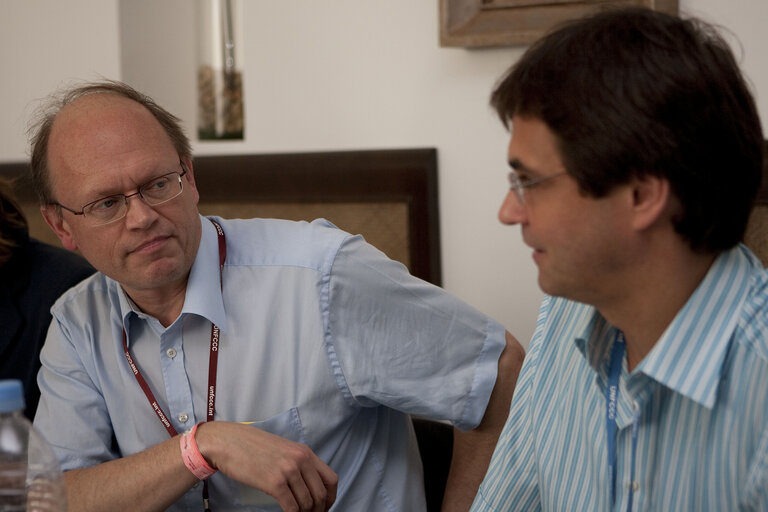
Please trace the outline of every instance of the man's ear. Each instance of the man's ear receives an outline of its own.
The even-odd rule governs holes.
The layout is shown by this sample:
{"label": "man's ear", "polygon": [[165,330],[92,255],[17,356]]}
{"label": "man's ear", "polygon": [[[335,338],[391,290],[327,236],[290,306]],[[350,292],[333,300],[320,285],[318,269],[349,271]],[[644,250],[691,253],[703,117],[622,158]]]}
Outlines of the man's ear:
{"label": "man's ear", "polygon": [[639,230],[643,230],[653,225],[663,217],[665,212],[670,205],[671,201],[671,191],[669,182],[667,179],[657,176],[647,175],[635,180],[632,184],[632,196],[633,226]]}
{"label": "man's ear", "polygon": [[199,193],[196,187],[196,181],[195,183],[193,164],[191,159],[183,156],[182,160],[185,168],[187,172],[182,179],[186,179],[188,181],[184,186],[185,188],[190,190],[194,194],[195,200],[195,204],[198,204],[199,200]]}
{"label": "man's ear", "polygon": [[60,240],[64,248],[73,251],[77,249],[77,245],[71,233],[71,229],[68,223],[63,217],[59,208],[55,205],[44,205],[39,208],[41,208],[41,212],[46,222]]}

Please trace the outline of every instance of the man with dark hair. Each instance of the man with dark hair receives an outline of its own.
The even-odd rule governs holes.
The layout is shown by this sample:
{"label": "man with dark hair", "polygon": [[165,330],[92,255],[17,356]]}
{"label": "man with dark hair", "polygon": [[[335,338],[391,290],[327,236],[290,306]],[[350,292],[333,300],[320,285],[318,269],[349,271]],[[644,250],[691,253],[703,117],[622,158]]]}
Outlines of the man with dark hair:
{"label": "man with dark hair", "polygon": [[504,224],[520,224],[524,242],[531,247],[545,298],[517,386],[509,417],[473,506],[473,511],[580,510],[768,510],[768,273],[741,241],[761,179],[763,139],[756,106],[729,48],[714,29],[700,22],[642,9],[610,10],[565,25],[534,44],[495,88],[491,102],[512,133],[508,150],[511,189],[498,214]]}
{"label": "man with dark hair", "polygon": [[44,243],[29,236],[27,220],[15,198],[11,182],[0,178],[0,325],[0,379],[19,379],[23,384],[26,404],[25,415],[31,420],[34,416],[40,395],[36,379],[40,364],[40,353],[51,318],[50,308],[62,293],[93,273],[94,269],[81,257],[75,253]]}
{"label": "man with dark hair", "polygon": [[44,217],[67,249],[78,249],[99,272],[62,297],[52,309],[54,317],[42,355],[41,400],[34,423],[52,445],[66,472],[69,505],[72,510],[201,510],[272,510],[420,510],[425,504],[420,461],[409,414],[448,420],[457,427],[445,510],[469,508],[505,419],[523,349],[500,325],[432,285],[410,276],[407,270],[355,236],[345,233],[322,219],[311,223],[264,219],[232,220],[198,215],[198,195],[189,144],[175,117],[124,83],[104,82],[70,89],[41,116],[33,137],[32,170]]}

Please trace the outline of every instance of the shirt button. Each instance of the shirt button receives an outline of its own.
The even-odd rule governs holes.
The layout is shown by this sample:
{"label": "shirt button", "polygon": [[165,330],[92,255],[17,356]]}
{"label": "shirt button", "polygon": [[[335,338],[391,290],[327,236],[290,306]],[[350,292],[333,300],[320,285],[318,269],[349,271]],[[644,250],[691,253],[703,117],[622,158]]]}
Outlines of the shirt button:
{"label": "shirt button", "polygon": [[177,353],[175,349],[171,348],[169,348],[166,352],[167,356],[172,359],[175,357]]}
{"label": "shirt button", "polygon": [[633,492],[637,492],[639,489],[639,484],[637,481],[633,481],[635,482],[632,482],[632,488]]}
{"label": "shirt button", "polygon": [[178,419],[181,423],[185,423],[187,422],[189,418],[187,414],[186,413],[182,413],[178,415]]}

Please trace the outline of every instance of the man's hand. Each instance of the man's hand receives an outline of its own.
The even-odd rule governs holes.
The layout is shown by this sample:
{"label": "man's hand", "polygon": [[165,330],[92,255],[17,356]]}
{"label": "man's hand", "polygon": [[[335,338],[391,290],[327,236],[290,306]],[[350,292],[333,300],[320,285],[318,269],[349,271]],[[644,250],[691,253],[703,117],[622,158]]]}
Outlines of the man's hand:
{"label": "man's hand", "polygon": [[[256,488],[274,497],[284,511],[326,512],[335,501],[338,479],[336,474],[307,447],[247,425],[218,421],[202,423],[196,431],[195,439],[202,454],[210,464],[237,481]],[[199,481],[186,467],[181,456],[179,438],[175,436],[144,451],[87,468],[67,471],[65,477],[69,509],[81,512],[99,512],[105,510],[120,512],[160,512],[168,508]]]}
{"label": "man's hand", "polygon": [[233,479],[273,496],[284,511],[327,512],[336,499],[338,476],[306,446],[246,425],[236,423],[215,421],[201,424],[196,432],[196,441],[201,452],[208,462]]}

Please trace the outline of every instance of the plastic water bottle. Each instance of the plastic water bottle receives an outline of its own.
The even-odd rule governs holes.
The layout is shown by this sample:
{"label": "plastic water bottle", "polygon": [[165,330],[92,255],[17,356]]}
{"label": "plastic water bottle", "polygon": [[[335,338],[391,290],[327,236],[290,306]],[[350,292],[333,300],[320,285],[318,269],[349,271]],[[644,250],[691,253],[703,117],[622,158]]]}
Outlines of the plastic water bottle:
{"label": "plastic water bottle", "polygon": [[33,427],[23,413],[25,407],[21,382],[17,380],[0,380],[0,512],[63,512],[67,510],[65,489],[60,467],[50,447],[42,437]]}

